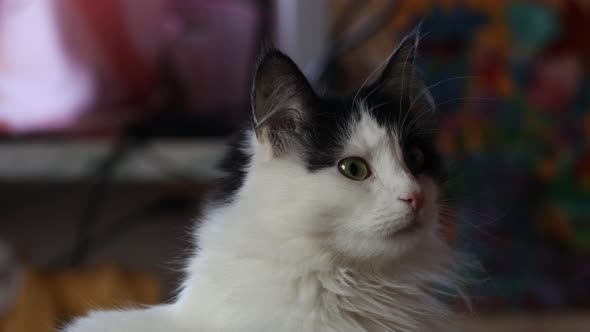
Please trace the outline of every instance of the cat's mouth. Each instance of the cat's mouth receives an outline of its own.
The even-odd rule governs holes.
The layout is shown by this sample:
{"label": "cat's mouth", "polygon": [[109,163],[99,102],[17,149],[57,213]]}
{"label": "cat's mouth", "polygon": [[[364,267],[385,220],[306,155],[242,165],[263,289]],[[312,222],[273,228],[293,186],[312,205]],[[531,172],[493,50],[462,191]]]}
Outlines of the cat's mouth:
{"label": "cat's mouth", "polygon": [[395,227],[392,232],[388,233],[388,237],[395,237],[408,235],[414,233],[423,227],[423,224],[417,216],[413,215],[408,217],[407,221],[398,227]]}

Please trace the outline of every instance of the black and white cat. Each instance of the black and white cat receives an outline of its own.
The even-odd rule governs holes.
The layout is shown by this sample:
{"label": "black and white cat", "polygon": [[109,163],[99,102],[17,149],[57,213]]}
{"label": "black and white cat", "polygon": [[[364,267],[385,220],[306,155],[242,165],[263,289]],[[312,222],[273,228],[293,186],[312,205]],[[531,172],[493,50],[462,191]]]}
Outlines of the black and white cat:
{"label": "black and white cat", "polygon": [[176,300],[172,303],[134,311],[95,312],[65,328],[66,332],[133,332],[146,331],[189,332],[218,332],[395,331],[452,331],[452,313],[436,297],[437,285],[452,282],[453,256],[450,249],[440,236],[439,213],[440,162],[433,144],[431,119],[433,106],[427,88],[416,72],[414,63],[419,36],[415,31],[405,38],[383,66],[379,77],[353,95],[337,98],[322,97],[316,94],[304,76],[290,58],[276,50],[266,50],[259,61],[252,92],[253,121],[227,156],[223,169],[227,174],[222,183],[223,197],[210,207],[196,233],[199,250],[186,266],[187,277]]}

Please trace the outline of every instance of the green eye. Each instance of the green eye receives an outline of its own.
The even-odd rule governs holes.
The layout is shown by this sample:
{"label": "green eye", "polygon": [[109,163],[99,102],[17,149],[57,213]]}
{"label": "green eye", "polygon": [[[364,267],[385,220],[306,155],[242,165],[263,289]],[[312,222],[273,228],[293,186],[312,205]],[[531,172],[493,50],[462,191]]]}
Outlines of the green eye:
{"label": "green eye", "polygon": [[370,176],[370,170],[368,165],[362,158],[358,157],[351,157],[341,160],[338,164],[338,168],[341,174],[345,176],[350,179],[357,181],[362,181],[366,179]]}

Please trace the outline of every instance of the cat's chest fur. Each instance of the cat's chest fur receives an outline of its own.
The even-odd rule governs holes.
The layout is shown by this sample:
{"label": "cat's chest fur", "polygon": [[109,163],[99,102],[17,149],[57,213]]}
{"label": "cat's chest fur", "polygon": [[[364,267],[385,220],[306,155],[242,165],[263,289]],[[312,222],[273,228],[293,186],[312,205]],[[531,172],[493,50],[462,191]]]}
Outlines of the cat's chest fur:
{"label": "cat's chest fur", "polygon": [[[209,266],[206,273],[195,278],[185,292],[186,302],[181,307],[194,311],[183,316],[188,318],[187,326],[200,326],[203,330],[228,332],[239,331],[299,331],[364,331],[369,332],[392,331],[445,331],[444,309],[422,289],[420,285],[398,284],[385,274],[364,275],[345,269],[318,271],[303,271],[297,267],[282,266],[258,260],[216,257],[216,268]],[[194,262],[197,269],[200,262]]]}

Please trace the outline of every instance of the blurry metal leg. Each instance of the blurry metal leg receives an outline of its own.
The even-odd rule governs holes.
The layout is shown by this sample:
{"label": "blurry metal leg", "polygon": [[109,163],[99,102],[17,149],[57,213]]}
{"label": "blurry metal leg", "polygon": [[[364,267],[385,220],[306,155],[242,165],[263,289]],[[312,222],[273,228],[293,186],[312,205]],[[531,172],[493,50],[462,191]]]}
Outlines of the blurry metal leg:
{"label": "blurry metal leg", "polygon": [[116,173],[117,167],[136,146],[135,142],[131,140],[124,140],[114,146],[112,151],[102,162],[98,167],[93,177],[89,194],[86,205],[82,211],[71,259],[71,265],[76,266],[82,264],[88,257],[89,251],[92,246],[93,232],[100,219],[100,215],[105,203],[107,193]]}

